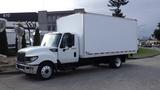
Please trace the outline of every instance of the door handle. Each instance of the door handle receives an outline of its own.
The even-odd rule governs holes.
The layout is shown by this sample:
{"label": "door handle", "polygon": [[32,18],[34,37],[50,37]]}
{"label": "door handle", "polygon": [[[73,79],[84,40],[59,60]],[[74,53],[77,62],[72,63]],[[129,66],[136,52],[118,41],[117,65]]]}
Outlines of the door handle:
{"label": "door handle", "polygon": [[75,51],[74,53],[74,57],[76,57],[77,56]]}

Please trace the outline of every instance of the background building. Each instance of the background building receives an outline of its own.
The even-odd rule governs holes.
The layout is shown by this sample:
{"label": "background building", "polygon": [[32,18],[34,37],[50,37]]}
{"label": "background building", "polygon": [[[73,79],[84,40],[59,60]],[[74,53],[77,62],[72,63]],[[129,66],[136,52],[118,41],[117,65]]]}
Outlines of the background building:
{"label": "background building", "polygon": [[39,11],[38,13],[34,12],[17,13],[2,13],[0,14],[0,18],[3,18],[7,20],[6,25],[7,39],[8,43],[8,47],[10,48],[14,48],[15,46],[15,41],[17,33],[16,35],[15,31],[15,27],[16,27],[18,23],[21,23],[22,24],[24,28],[26,33],[25,35],[27,43],[31,43],[32,41],[35,28],[33,25],[33,22],[35,25],[35,22],[37,27],[38,25],[41,34],[42,36],[40,37],[43,37],[44,34],[48,32],[46,31],[56,31],[56,20],[61,17],[69,15],[80,12],[84,13],[86,11],[83,9],[74,9],[76,10],[60,11],[49,11],[51,12],[45,11]]}
{"label": "background building", "polygon": [[[32,34],[30,32],[30,35],[28,30],[32,31],[32,33],[34,29],[33,26],[31,26],[33,22],[38,25],[38,13],[34,12],[27,12],[25,13],[2,13],[0,14],[0,18],[6,19],[7,20],[6,25],[6,32],[8,44],[8,48],[15,48],[16,37],[17,35],[15,31],[15,26],[16,28],[17,24],[21,24],[23,26],[26,33],[26,41],[28,41],[29,41]],[[29,42],[25,42],[27,43]]]}
{"label": "background building", "polygon": [[54,11],[50,12],[44,11],[39,11],[38,13],[38,17],[39,29],[42,30],[52,31],[56,31],[56,20],[61,17],[73,14],[75,13],[82,12],[82,13],[86,11],[83,9],[75,9],[75,10],[61,11]]}
{"label": "background building", "polygon": [[49,11],[51,12],[45,11],[39,11],[38,13],[34,12],[17,13],[2,13],[0,14],[0,18],[3,18],[7,20],[8,22],[7,27],[6,25],[6,29],[13,29],[15,24],[21,22],[37,22],[40,30],[47,31],[56,31],[56,20],[61,17],[76,13],[81,12],[85,12],[85,10],[83,9],[73,9],[75,10],[61,11]]}
{"label": "background building", "polygon": [[27,12],[25,13],[2,13],[0,14],[0,18],[3,18],[7,20],[6,30],[7,29],[14,29],[14,27],[16,24],[22,22],[20,23],[31,22],[38,22],[38,13],[34,12]]}
{"label": "background building", "polygon": [[38,14],[35,12],[26,12],[24,13],[2,13],[0,14],[0,18],[4,18],[9,21],[38,21]]}

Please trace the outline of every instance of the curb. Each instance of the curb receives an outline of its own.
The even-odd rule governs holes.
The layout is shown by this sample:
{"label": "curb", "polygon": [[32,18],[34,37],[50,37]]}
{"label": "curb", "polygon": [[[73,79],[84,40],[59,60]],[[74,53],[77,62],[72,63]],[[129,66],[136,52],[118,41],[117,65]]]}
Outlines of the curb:
{"label": "curb", "polygon": [[[23,73],[19,71],[14,68],[13,67],[15,67],[15,65],[0,65],[0,67],[2,70],[0,70],[0,75],[9,74],[18,74]],[[3,67],[4,68],[12,68],[14,69],[12,69],[3,71]]]}
{"label": "curb", "polygon": [[151,58],[157,56],[159,56],[160,54],[156,54],[158,55],[155,55],[143,57],[132,58],[128,58],[128,60],[139,59]]}
{"label": "curb", "polygon": [[0,72],[0,75],[4,75],[11,74],[20,74],[23,73],[19,71],[15,71],[7,72],[8,71],[5,72],[1,71],[3,72]]}
{"label": "curb", "polygon": [[7,56],[6,55],[0,54],[0,57],[7,58]]}

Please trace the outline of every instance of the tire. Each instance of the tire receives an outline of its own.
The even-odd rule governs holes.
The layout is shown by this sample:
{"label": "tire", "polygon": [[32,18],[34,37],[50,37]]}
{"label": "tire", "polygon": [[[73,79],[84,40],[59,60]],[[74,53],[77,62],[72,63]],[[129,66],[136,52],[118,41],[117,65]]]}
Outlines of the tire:
{"label": "tire", "polygon": [[41,80],[47,80],[51,78],[51,76],[52,78],[55,73],[54,66],[52,64],[48,63],[42,63],[44,64],[40,64],[40,66],[38,68],[37,74],[37,78]]}
{"label": "tire", "polygon": [[120,68],[122,65],[122,58],[118,57],[114,58],[111,62],[110,60],[109,66],[112,68]]}
{"label": "tire", "polygon": [[77,70],[75,69],[77,68],[72,68],[73,71]]}

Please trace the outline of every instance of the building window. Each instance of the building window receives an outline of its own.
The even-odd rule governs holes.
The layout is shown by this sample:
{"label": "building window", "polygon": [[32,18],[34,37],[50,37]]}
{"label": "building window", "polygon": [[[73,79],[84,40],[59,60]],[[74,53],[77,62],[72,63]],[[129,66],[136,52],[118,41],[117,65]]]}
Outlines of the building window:
{"label": "building window", "polygon": [[52,31],[52,26],[50,25],[48,25],[47,29],[49,30],[47,31]]}
{"label": "building window", "polygon": [[53,24],[56,24],[56,16],[53,16],[52,20],[53,18]]}
{"label": "building window", "polygon": [[3,17],[6,17],[8,18],[12,15],[9,13],[5,13],[4,15],[3,13]]}
{"label": "building window", "polygon": [[48,16],[48,23],[52,23],[53,21],[53,20],[52,16]]}
{"label": "building window", "polygon": [[56,25],[52,25],[52,31],[56,31]]}

